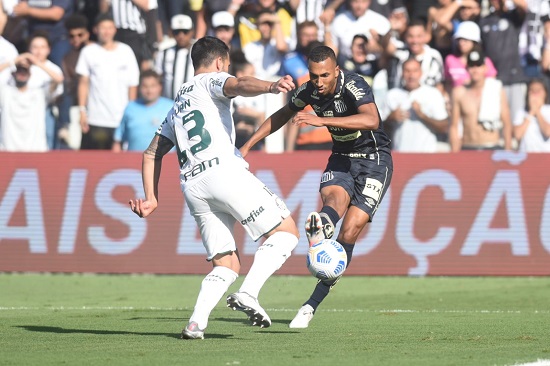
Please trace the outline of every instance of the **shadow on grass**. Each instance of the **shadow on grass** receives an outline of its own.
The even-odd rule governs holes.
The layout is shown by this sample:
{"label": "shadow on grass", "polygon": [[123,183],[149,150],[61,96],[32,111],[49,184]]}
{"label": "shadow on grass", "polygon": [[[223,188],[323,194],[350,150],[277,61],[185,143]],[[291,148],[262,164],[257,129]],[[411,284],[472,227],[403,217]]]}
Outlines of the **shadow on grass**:
{"label": "shadow on grass", "polygon": [[[21,328],[33,332],[49,333],[64,334],[83,334],[106,335],[130,335],[153,336],[163,336],[171,338],[180,339],[180,334],[173,334],[150,332],[142,332],[120,331],[103,330],[81,329],[73,329],[49,326],[31,326],[28,325],[24,326],[14,326],[17,328]],[[226,334],[215,334],[209,333],[207,338],[223,339],[232,338],[234,335]]]}

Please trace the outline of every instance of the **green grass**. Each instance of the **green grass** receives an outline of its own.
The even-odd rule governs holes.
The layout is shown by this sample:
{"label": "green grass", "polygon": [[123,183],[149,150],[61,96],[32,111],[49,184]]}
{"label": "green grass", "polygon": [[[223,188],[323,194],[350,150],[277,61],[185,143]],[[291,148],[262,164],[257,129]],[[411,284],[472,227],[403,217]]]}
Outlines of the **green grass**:
{"label": "green grass", "polygon": [[[249,326],[244,314],[229,310],[222,301],[212,313],[204,340],[189,341],[177,339],[190,314],[203,276],[0,274],[0,365],[260,365],[423,365],[510,365],[550,358],[550,278],[516,278],[498,277],[462,278],[345,277],[321,306],[307,330],[288,329],[288,324],[312,289],[315,282],[311,277],[276,276],[271,278],[262,291],[260,301],[272,317],[273,325],[265,330]],[[229,289],[236,292],[243,277]]]}

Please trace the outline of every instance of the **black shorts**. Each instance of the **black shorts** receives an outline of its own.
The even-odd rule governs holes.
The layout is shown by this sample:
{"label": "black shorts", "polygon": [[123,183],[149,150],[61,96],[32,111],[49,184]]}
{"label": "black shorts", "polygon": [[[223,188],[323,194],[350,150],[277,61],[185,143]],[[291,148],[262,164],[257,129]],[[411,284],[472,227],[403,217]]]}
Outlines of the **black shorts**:
{"label": "black shorts", "polygon": [[326,168],[321,178],[320,189],[329,186],[336,185],[344,188],[350,197],[350,205],[358,207],[369,215],[369,221],[372,221],[373,217],[377,210],[391,182],[393,170],[393,164],[391,155],[385,152],[381,152],[376,154],[371,154],[361,157],[352,157],[334,152],[330,157]]}

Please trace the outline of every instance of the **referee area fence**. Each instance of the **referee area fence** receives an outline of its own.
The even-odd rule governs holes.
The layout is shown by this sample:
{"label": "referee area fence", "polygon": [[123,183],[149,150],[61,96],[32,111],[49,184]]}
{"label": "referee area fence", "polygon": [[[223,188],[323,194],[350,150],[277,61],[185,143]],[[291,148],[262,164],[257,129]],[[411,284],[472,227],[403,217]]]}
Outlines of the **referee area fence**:
{"label": "referee area fence", "polygon": [[[357,241],[348,275],[445,275],[550,276],[550,157],[545,154],[526,154],[501,151],[491,152],[466,151],[452,154],[394,154],[394,174],[390,187],[374,218]],[[179,185],[179,172],[176,154],[169,154],[164,160],[159,192],[159,206],[152,216],[142,220],[129,209],[128,199],[143,197],[141,174],[141,153],[81,152],[54,151],[44,154],[0,153],[0,272],[156,273],[161,274],[204,274],[210,270],[195,221],[186,206]],[[252,151],[247,157],[251,171],[285,201],[300,229],[309,213],[321,207],[318,185],[330,151],[299,152],[272,154]],[[308,246],[303,233],[298,246],[278,274],[309,275],[304,261]],[[243,264],[243,273],[247,272],[258,244],[252,241],[237,223],[235,235]]]}

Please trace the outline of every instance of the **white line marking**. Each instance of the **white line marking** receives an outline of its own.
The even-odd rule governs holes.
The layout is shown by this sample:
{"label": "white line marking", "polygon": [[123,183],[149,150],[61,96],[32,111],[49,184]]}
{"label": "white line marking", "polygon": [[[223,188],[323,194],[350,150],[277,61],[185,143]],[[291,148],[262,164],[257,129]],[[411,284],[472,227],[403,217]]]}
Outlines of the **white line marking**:
{"label": "white line marking", "polygon": [[510,366],[550,366],[550,360],[544,359],[538,359],[538,360],[534,362],[522,363],[518,363]]}
{"label": "white line marking", "polygon": [[[414,309],[319,309],[319,311],[326,312],[370,313],[424,313],[447,314],[457,313],[458,314],[546,314],[550,314],[550,310],[531,310],[527,311],[521,310],[479,310],[451,309],[447,310],[431,309],[418,310]],[[0,306],[0,311],[31,311],[40,310],[63,311],[73,311],[77,310],[92,311],[102,311],[106,310],[113,311],[179,311],[193,309],[192,307],[148,307],[126,306],[83,306],[77,307],[71,306],[37,307],[22,306],[18,307]],[[267,308],[266,311],[277,312],[294,312],[299,309],[279,308]]]}

